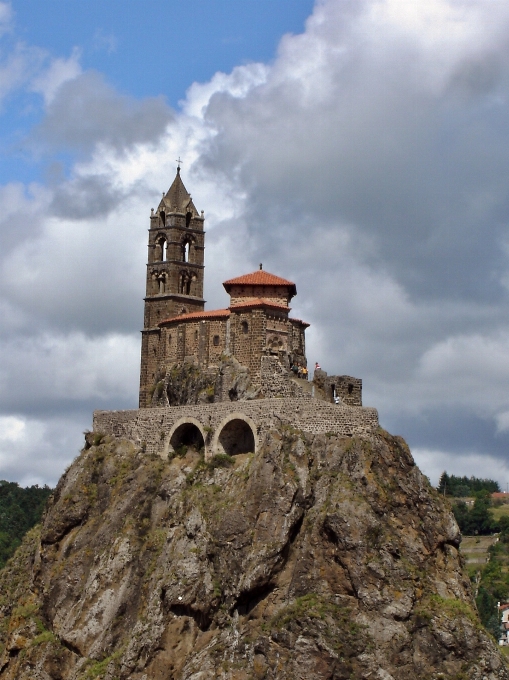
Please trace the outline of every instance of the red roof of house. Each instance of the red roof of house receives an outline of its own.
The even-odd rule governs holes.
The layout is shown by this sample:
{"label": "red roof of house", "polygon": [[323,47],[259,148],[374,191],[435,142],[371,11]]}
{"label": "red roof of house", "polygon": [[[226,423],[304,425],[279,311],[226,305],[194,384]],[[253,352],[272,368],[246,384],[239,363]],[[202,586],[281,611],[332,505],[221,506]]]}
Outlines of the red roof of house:
{"label": "red roof of house", "polygon": [[220,318],[228,318],[230,314],[229,308],[216,310],[194,312],[183,314],[163,320],[158,325],[160,326],[168,323],[184,321],[217,319]]}
{"label": "red roof of house", "polygon": [[509,493],[505,492],[493,492],[491,495],[492,498],[509,498]]}
{"label": "red roof of house", "polygon": [[268,307],[287,312],[291,310],[287,305],[282,305],[270,300],[261,298],[249,298],[244,301],[230,306],[229,310],[237,310],[256,307]]}
{"label": "red roof of house", "polygon": [[[225,319],[230,316],[230,310],[235,311],[239,311],[243,309],[266,307],[286,312],[290,311],[289,307],[285,305],[280,305],[270,300],[258,298],[253,298],[232,306],[228,309],[224,309],[186,313],[173,317],[162,320],[158,325],[161,326],[172,323],[179,323],[182,321],[192,321],[211,320],[224,318]],[[311,325],[301,320],[294,318],[289,318],[289,320],[299,323],[306,327]]]}
{"label": "red roof of house", "polygon": [[248,274],[225,281],[223,284],[228,293],[230,286],[235,285],[275,286],[282,287],[287,287],[291,288],[291,294],[296,296],[296,287],[294,283],[290,281],[260,269]]}

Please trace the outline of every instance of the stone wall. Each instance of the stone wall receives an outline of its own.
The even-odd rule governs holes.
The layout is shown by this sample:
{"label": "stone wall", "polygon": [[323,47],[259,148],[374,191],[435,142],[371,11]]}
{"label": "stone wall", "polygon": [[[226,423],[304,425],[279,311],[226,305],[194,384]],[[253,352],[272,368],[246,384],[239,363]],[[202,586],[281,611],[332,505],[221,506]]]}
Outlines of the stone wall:
{"label": "stone wall", "polygon": [[205,434],[205,451],[207,458],[217,454],[212,442],[219,440],[222,429],[232,417],[254,423],[256,427],[256,445],[276,423],[282,423],[316,434],[329,432],[349,436],[369,433],[378,427],[378,414],[376,409],[331,404],[312,398],[282,398],[257,399],[249,401],[198,405],[118,411],[94,411],[93,428],[95,432],[126,438],[146,447],[146,452],[164,455],[169,452],[172,429],[177,422],[196,421]]}
{"label": "stone wall", "polygon": [[314,384],[321,389],[329,400],[334,403],[334,396],[338,397],[341,403],[353,406],[362,406],[362,380],[351,376],[343,375],[340,376],[336,375],[329,376],[326,372],[321,369],[317,369],[314,373],[313,380]]}
{"label": "stone wall", "polygon": [[303,391],[301,387],[292,381],[289,371],[283,366],[277,356],[268,355],[261,358],[261,391],[265,398],[279,397],[288,398],[298,397],[306,399],[310,399],[311,395]]}

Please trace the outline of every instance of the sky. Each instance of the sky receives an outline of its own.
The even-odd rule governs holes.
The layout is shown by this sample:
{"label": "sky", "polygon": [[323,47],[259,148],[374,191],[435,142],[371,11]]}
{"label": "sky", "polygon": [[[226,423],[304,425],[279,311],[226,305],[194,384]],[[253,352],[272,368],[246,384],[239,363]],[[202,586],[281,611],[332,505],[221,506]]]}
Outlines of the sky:
{"label": "sky", "polygon": [[0,4],[0,479],[52,485],[79,452],[94,409],[136,408],[149,213],[174,179],[177,158],[183,158],[182,176],[198,210],[205,210],[207,236],[205,288],[208,309],[228,303],[221,282],[259,267],[297,282],[292,314],[311,323],[307,333],[308,363],[318,361],[328,373],[362,377],[364,404],[378,408],[381,426],[407,440],[421,469],[436,483],[441,472],[496,478],[504,490],[509,480],[509,4],[504,0],[293,0],[122,0],[14,0]]}

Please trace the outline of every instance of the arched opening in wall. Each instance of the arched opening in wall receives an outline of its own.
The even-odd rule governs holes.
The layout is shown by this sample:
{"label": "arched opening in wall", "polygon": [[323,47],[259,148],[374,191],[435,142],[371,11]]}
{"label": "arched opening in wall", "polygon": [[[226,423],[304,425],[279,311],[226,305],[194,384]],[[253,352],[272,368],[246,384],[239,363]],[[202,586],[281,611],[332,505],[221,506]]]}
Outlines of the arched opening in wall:
{"label": "arched opening in wall", "polygon": [[166,241],[164,238],[160,238],[158,242],[158,253],[157,251],[158,260],[163,261],[165,260],[165,251]]}
{"label": "arched opening in wall", "polygon": [[167,225],[166,224],[166,216],[164,211],[160,211],[160,218],[162,222],[163,226]]}
{"label": "arched opening in wall", "polygon": [[219,346],[220,340],[220,339],[219,335],[214,335],[213,338],[213,345],[215,346]]}
{"label": "arched opening in wall", "polygon": [[182,247],[182,261],[185,262],[189,262],[190,254],[190,245],[191,245],[190,241],[187,240],[183,242]]}
{"label": "arched opening in wall", "polygon": [[241,325],[242,331],[245,334],[247,334],[249,330],[249,326],[247,322],[248,321],[243,321]]}
{"label": "arched opening in wall", "polygon": [[174,432],[170,440],[170,445],[176,453],[183,448],[181,447],[190,447],[198,450],[204,447],[204,440],[200,429],[193,423],[183,423]]}
{"label": "arched opening in wall", "polygon": [[354,384],[349,383],[348,386],[348,394],[351,395],[353,391],[354,386],[352,385]]}
{"label": "arched opening in wall", "polygon": [[188,228],[190,227],[190,223],[192,218],[192,214],[191,212],[187,212],[186,215],[186,228]]}
{"label": "arched opening in wall", "polygon": [[219,435],[218,442],[218,453],[223,453],[231,456],[246,453],[255,452],[255,440],[253,432],[250,425],[245,421],[239,418],[230,421],[224,426]]}

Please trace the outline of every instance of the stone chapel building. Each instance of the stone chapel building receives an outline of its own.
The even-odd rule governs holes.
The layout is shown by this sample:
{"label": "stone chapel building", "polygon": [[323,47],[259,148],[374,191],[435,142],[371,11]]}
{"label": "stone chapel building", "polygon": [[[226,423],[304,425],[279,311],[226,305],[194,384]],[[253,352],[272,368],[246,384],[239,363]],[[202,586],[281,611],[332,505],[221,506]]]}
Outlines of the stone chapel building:
{"label": "stone chapel building", "polygon": [[172,185],[150,217],[144,322],[142,337],[139,408],[125,411],[94,411],[94,431],[132,440],[144,451],[167,459],[190,445],[203,452],[206,460],[218,454],[236,455],[257,453],[266,433],[281,423],[315,434],[336,433],[346,436],[370,432],[378,427],[377,409],[362,407],[362,380],[349,376],[328,376],[324,370],[315,370],[313,380],[301,379],[292,372],[291,365],[306,367],[305,334],[308,323],[290,316],[290,304],[297,291],[294,283],[262,269],[227,280],[223,284],[230,297],[229,307],[217,310],[206,310],[203,295],[205,236],[203,212],[199,213],[183,183],[178,169]]}
{"label": "stone chapel building", "polygon": [[295,283],[261,269],[226,281],[222,284],[231,297],[228,308],[205,311],[203,295],[205,232],[203,211],[199,214],[182,181],[179,167],[176,176],[168,192],[163,196],[156,212],[152,211],[150,219],[144,324],[142,335],[142,351],[139,408],[152,406],[154,386],[172,365],[189,362],[204,370],[217,368],[222,356],[231,356],[248,369],[253,390],[261,387],[261,357],[274,356],[287,371],[293,364],[303,367],[307,365],[305,354],[305,330],[310,324],[290,316],[290,301],[297,293]]}

